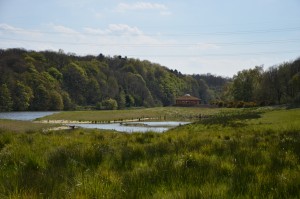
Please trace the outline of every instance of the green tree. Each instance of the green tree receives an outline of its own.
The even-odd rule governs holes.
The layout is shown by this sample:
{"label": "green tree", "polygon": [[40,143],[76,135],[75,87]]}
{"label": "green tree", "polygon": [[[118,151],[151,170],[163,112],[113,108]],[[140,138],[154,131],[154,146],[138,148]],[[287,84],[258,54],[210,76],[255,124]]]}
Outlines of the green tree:
{"label": "green tree", "polygon": [[60,82],[62,81],[63,77],[62,73],[57,69],[53,67],[52,67],[48,69],[48,73],[54,78]]}
{"label": "green tree", "polygon": [[32,99],[33,99],[33,93],[30,87],[27,86],[22,83],[23,82],[17,81],[14,91],[13,100],[14,110],[19,111],[23,111],[28,110],[29,107]]}
{"label": "green tree", "polygon": [[128,93],[125,97],[126,105],[126,107],[131,107],[135,106],[135,101],[133,97],[129,94]]}
{"label": "green tree", "polygon": [[243,71],[238,73],[238,75],[234,77],[233,86],[233,95],[235,100],[238,101],[245,101],[247,102],[252,100],[252,91],[253,93],[252,81],[251,77],[248,72],[247,70],[243,70]]}
{"label": "green tree", "polygon": [[120,109],[124,109],[126,105],[126,96],[124,91],[122,90],[123,91],[119,92],[119,94],[117,98],[118,108]]}
{"label": "green tree", "polygon": [[262,71],[262,67],[255,67],[254,69],[244,70],[240,72],[238,72],[238,74],[234,76],[233,81],[232,88],[233,96],[236,101],[243,101],[248,102],[257,100],[257,97],[260,84]]}
{"label": "green tree", "polygon": [[72,63],[70,64],[69,64],[63,68],[63,76],[64,84],[68,91],[72,99],[77,103],[83,105],[85,104],[86,100],[84,97],[86,92],[87,80],[88,79],[86,73],[84,69],[77,64],[76,63]]}
{"label": "green tree", "polygon": [[115,77],[114,76],[110,76],[107,81],[107,83],[109,86],[108,93],[108,97],[110,98],[114,98],[118,95],[119,91],[119,86],[117,81]]}
{"label": "green tree", "polygon": [[300,72],[299,72],[294,75],[293,76],[289,82],[290,86],[291,86],[292,94],[293,97],[299,94],[300,92]]}
{"label": "green tree", "polygon": [[63,98],[62,97],[57,91],[54,90],[49,93],[49,110],[63,110],[64,106],[63,102]]}
{"label": "green tree", "polygon": [[291,94],[292,99],[293,97],[293,103],[298,104],[300,104],[300,72],[299,72],[295,74],[292,78],[289,83],[292,91]]}
{"label": "green tree", "polygon": [[43,85],[39,85],[34,91],[34,97],[31,104],[31,110],[37,111],[37,110],[41,111],[46,110],[50,110],[50,93]]}
{"label": "green tree", "polygon": [[185,94],[187,93],[196,97],[199,97],[199,85],[196,79],[191,76],[187,76],[184,78],[185,84],[186,82],[186,87],[184,92]]}
{"label": "green tree", "polygon": [[63,102],[64,110],[74,110],[75,108],[75,104],[73,103],[72,102],[68,93],[64,91],[61,93],[61,94]]}
{"label": "green tree", "polygon": [[118,109],[118,105],[116,100],[110,98],[105,100],[102,102],[102,108],[106,110],[114,110]]}
{"label": "green tree", "polygon": [[199,89],[198,88],[199,96],[200,98],[202,103],[206,104],[210,102],[209,101],[211,100],[210,92],[209,94],[209,89],[206,83],[203,79],[199,79],[198,81]]}
{"label": "green tree", "polygon": [[164,106],[169,106],[174,104],[176,96],[184,94],[183,93],[181,93],[186,91],[184,90],[181,92],[179,91],[181,90],[179,84],[178,86],[177,78],[174,76],[169,75],[171,74],[165,73],[164,72],[163,78],[162,76],[159,80],[159,91],[158,95],[162,102]]}
{"label": "green tree", "polygon": [[11,111],[13,106],[13,102],[12,100],[10,91],[6,84],[2,84],[0,87],[0,112],[5,111]]}
{"label": "green tree", "polygon": [[126,92],[131,94],[134,97],[136,106],[151,106],[154,104],[152,96],[147,86],[145,81],[142,76],[138,74],[134,74],[129,72],[129,73],[126,74],[125,79],[125,86]]}
{"label": "green tree", "polygon": [[282,94],[282,93],[281,89],[279,85],[278,72],[277,68],[273,67],[271,67],[267,71],[266,70],[262,76],[261,89],[260,96],[260,100],[259,100],[261,105],[267,105],[275,103],[276,101],[280,101]]}
{"label": "green tree", "polygon": [[88,80],[86,91],[86,100],[87,104],[91,105],[95,105],[101,98],[101,93],[99,84],[95,78],[93,76],[92,78]]}

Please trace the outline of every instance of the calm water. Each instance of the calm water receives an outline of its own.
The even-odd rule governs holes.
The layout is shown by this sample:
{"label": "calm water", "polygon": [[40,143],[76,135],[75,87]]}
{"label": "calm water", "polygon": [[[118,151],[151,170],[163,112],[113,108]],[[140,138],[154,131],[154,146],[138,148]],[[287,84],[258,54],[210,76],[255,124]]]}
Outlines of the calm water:
{"label": "calm water", "polygon": [[[103,124],[71,124],[73,125],[84,128],[91,128],[100,129],[113,130],[130,133],[135,132],[156,132],[161,133],[180,125],[188,124],[189,122],[166,121],[165,121],[161,122],[138,122],[126,123],[131,125],[127,126],[119,124],[121,123]],[[140,126],[141,124],[145,124],[147,126]],[[136,126],[134,124],[140,124]]]}
{"label": "calm water", "polygon": [[[148,122],[144,121],[142,122],[130,122],[123,124],[123,125],[119,123],[101,124],[69,124],[84,128],[102,129],[109,130],[116,130],[116,131],[132,133],[133,132],[149,132],[149,131],[161,133],[166,131],[177,126],[182,125],[188,124],[189,122],[168,121],[154,122]],[[32,121],[38,118],[39,118],[59,112],[51,111],[47,111],[43,112],[0,112],[0,119],[22,120],[27,121]]]}
{"label": "calm water", "polygon": [[42,112],[0,112],[0,119],[5,119],[18,120],[31,121],[45,116],[54,114],[59,112],[51,111],[44,111]]}

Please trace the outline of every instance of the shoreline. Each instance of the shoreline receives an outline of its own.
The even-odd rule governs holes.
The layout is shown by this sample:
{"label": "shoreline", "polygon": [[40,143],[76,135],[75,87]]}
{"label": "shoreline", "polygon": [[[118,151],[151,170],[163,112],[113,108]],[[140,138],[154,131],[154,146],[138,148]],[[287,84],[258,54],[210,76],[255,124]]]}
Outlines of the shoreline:
{"label": "shoreline", "polygon": [[116,123],[133,122],[145,121],[152,120],[158,120],[158,118],[139,118],[137,119],[128,119],[120,120],[102,121],[90,121],[72,120],[40,120],[32,121],[35,123],[52,124],[105,124]]}

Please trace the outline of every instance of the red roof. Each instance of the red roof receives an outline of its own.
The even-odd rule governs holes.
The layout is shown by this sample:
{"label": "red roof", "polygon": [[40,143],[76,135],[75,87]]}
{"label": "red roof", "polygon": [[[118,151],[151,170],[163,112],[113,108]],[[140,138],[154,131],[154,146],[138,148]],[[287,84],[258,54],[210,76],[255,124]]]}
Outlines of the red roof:
{"label": "red roof", "polygon": [[196,100],[200,101],[200,99],[196,97],[194,97],[188,94],[185,95],[177,98],[175,99],[178,100]]}

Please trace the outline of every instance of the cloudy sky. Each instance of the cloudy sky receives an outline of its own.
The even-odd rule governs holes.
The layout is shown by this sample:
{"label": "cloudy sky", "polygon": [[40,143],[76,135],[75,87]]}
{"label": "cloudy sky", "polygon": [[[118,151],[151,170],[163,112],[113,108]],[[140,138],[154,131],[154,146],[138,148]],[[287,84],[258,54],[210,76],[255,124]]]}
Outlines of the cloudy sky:
{"label": "cloudy sky", "polygon": [[4,49],[17,47],[33,50],[50,50],[57,51],[62,48],[66,53],[74,53],[78,55],[95,55],[102,54],[111,56],[118,55],[141,59],[146,59],[172,69],[176,69],[186,74],[199,74],[210,73],[229,77],[244,69],[248,69],[258,65],[264,65],[265,69],[271,66],[300,57],[300,0],[294,0],[159,0],[127,0],[52,0],[48,1],[34,0],[0,0],[0,48]]}

